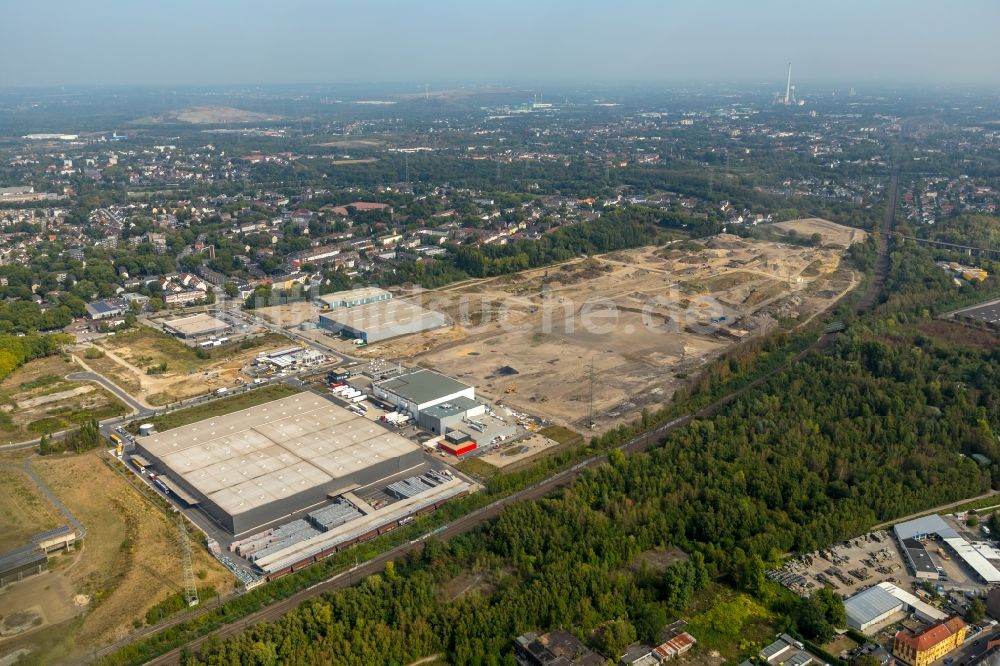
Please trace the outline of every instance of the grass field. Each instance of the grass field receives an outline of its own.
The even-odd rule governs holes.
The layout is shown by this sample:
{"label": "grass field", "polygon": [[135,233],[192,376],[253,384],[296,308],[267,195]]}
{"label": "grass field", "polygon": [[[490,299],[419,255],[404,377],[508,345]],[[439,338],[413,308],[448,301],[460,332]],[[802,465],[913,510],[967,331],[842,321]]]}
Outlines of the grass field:
{"label": "grass field", "polygon": [[233,412],[298,393],[300,390],[284,384],[278,384],[255,390],[169,413],[156,416],[151,421],[160,432],[212,417]]}
{"label": "grass field", "polygon": [[500,471],[497,467],[482,460],[477,458],[470,458],[456,464],[456,468],[465,473],[481,480],[485,481],[497,475]]}
{"label": "grass field", "polygon": [[[88,531],[80,550],[54,559],[51,574],[29,579],[12,587],[42,585],[38,592],[59,586],[69,598],[50,602],[77,606],[76,617],[62,624],[60,632],[41,631],[28,663],[45,664],[80,658],[92,647],[120,638],[143,624],[147,610],[180,590],[183,582],[178,534],[173,520],[146,499],[129,482],[135,478],[116,461],[105,460],[96,451],[88,454],[53,456],[33,460],[33,468]],[[210,556],[200,543],[191,543],[193,566],[200,586],[211,586],[223,592],[233,588],[233,577]],[[43,609],[44,616],[58,616],[59,609]]]}
{"label": "grass field", "polygon": [[63,519],[55,508],[44,497],[35,484],[19,466],[17,462],[12,461],[9,467],[0,467],[0,486],[3,490],[0,494],[0,553],[30,542],[31,537],[42,531],[56,527],[64,523]]}
{"label": "grass field", "polygon": [[128,408],[104,389],[90,382],[78,382],[65,379],[65,375],[82,369],[67,357],[57,355],[30,361],[0,382],[0,443],[23,441],[78,425],[90,419],[99,420],[127,413]]}
{"label": "grass field", "polygon": [[575,431],[563,426],[556,425],[552,425],[544,428],[539,431],[540,434],[563,445],[570,446],[576,446],[584,443],[584,437]]}

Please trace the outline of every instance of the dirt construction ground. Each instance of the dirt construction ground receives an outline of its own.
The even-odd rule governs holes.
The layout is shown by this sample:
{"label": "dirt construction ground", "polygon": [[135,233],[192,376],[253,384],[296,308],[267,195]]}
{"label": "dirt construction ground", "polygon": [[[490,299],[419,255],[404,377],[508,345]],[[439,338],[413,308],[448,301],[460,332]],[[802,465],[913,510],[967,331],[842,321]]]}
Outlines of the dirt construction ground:
{"label": "dirt construction ground", "polygon": [[91,418],[102,419],[127,413],[128,409],[107,391],[91,382],[78,382],[66,380],[65,375],[84,369],[68,357],[55,355],[30,361],[0,382],[0,443],[17,442],[36,438],[43,434],[59,431],[79,424]]}
{"label": "dirt construction ground", "polygon": [[776,223],[772,226],[787,233],[793,231],[799,238],[808,238],[817,233],[821,236],[823,245],[839,246],[845,248],[854,243],[863,241],[867,234],[865,231],[841,225],[819,218],[807,218]]}
{"label": "dirt construction ground", "polygon": [[[209,358],[199,358],[196,351],[174,338],[153,329],[142,326],[130,331],[106,338],[99,343],[98,348],[103,355],[98,358],[91,358],[94,354],[81,353],[77,355],[81,363],[104,375],[142,402],[155,406],[163,405],[224,387],[233,387],[240,378],[240,370],[261,352],[290,347],[288,340],[278,335],[269,334],[249,342],[255,346],[244,348],[238,343],[208,350]],[[151,367],[155,372],[162,363],[166,363],[166,370],[160,374],[148,374]]]}
{"label": "dirt construction ground", "polygon": [[[79,658],[95,646],[120,638],[142,625],[148,609],[178,591],[183,585],[178,532],[175,523],[128,484],[127,471],[120,475],[101,458],[105,453],[90,452],[86,454],[33,457],[31,466],[88,531],[79,549],[50,558],[50,571],[0,589],[0,604],[6,617],[19,613],[31,618],[33,631],[0,642],[0,656],[11,649],[24,647],[32,651],[31,663],[56,664]],[[212,586],[222,593],[232,589],[234,578],[211,557],[200,543],[191,543],[193,569],[198,587]],[[23,463],[23,455],[5,454],[0,462],[16,467]]]}
{"label": "dirt construction ground", "polygon": [[[448,314],[455,323],[454,327],[371,345],[360,354],[387,359],[407,359],[475,385],[480,396],[579,429],[589,420],[591,385],[588,368],[594,365],[593,406],[599,432],[636,417],[643,407],[661,406],[685,380],[697,373],[705,363],[741,339],[782,325],[795,326],[821,313],[858,283],[858,276],[841,265],[842,249],[798,246],[718,235],[697,243],[624,251],[493,279],[467,282],[422,294],[421,305]],[[831,233],[839,227],[823,221],[822,228]],[[848,237],[854,230],[840,227]],[[804,231],[814,227],[803,221]]]}

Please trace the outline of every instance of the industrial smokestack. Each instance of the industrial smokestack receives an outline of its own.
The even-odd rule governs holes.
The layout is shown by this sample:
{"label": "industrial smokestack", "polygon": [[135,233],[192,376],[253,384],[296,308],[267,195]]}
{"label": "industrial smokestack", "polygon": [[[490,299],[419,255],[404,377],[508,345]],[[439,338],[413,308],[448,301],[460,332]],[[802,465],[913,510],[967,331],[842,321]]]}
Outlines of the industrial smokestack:
{"label": "industrial smokestack", "polygon": [[791,83],[792,69],[792,65],[789,61],[788,65],[788,69],[786,87],[786,91],[784,99],[784,105],[791,105]]}

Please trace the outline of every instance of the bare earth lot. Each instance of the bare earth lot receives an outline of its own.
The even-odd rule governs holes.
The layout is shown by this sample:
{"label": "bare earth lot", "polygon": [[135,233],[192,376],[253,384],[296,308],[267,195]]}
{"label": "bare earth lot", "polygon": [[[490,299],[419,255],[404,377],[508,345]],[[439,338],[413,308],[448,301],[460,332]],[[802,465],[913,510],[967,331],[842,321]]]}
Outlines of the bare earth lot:
{"label": "bare earth lot", "polygon": [[793,231],[800,237],[808,238],[815,233],[821,234],[823,245],[837,245],[845,248],[854,243],[863,241],[867,234],[865,231],[841,225],[819,218],[806,218],[777,223],[772,225],[786,232]]}
{"label": "bare earth lot", "polygon": [[[235,385],[242,368],[260,353],[288,347],[290,343],[282,336],[270,335],[260,338],[257,345],[243,350],[239,343],[212,349],[210,358],[203,359],[198,357],[195,350],[172,337],[147,327],[140,327],[134,330],[106,338],[97,345],[105,356],[97,359],[86,358],[84,362],[96,371],[103,374],[140,400],[152,405],[162,405],[209,392],[224,386],[231,387]],[[166,362],[166,371],[161,374],[149,374],[148,369],[157,367]]]}
{"label": "bare earth lot", "polygon": [[[122,637],[142,624],[147,609],[180,590],[183,584],[178,536],[174,522],[142,496],[94,452],[78,455],[62,455],[33,459],[33,468],[89,531],[80,549],[50,559],[50,571],[4,588],[0,593],[4,613],[27,612],[43,619],[35,630],[16,639],[18,645],[30,648],[41,663],[58,663],[85,655],[90,648]],[[222,593],[232,588],[234,578],[197,543],[192,544],[193,567],[199,587],[211,585]],[[2,462],[14,464],[15,460],[6,455]],[[9,647],[0,641],[0,653]]]}
{"label": "bare earth lot", "polygon": [[116,398],[102,388],[92,383],[65,380],[65,375],[84,369],[66,357],[55,355],[30,361],[0,382],[0,443],[24,441],[36,438],[43,434],[59,431],[76,425],[91,418],[102,419],[126,413],[128,409]]}
{"label": "bare earth lot", "polygon": [[[480,396],[579,430],[588,426],[591,402],[590,369],[593,365],[593,408],[598,432],[635,418],[643,408],[662,405],[705,364],[741,340],[779,327],[799,327],[824,311],[858,284],[860,277],[840,264],[845,247],[864,238],[864,232],[816,218],[780,223],[804,238],[818,232],[827,246],[813,247],[746,239],[724,234],[691,243],[622,251],[486,280],[468,280],[440,289],[395,295],[448,315],[455,323],[450,327],[398,338],[359,349],[342,342],[345,351],[351,355],[415,363],[474,384]],[[259,310],[269,321],[288,327],[316,319],[319,311],[307,301]],[[337,346],[323,331],[299,332]]]}
{"label": "bare earth lot", "polygon": [[226,106],[197,106],[168,112],[157,117],[145,118],[135,121],[137,123],[170,123],[209,124],[240,123],[274,121],[280,120],[282,116],[254,112]]}
{"label": "bare earth lot", "polygon": [[494,448],[487,454],[480,457],[481,460],[498,468],[504,468],[520,461],[535,457],[543,451],[556,447],[560,444],[540,434],[534,433],[525,438],[507,444],[503,444]]}
{"label": "bare earth lot", "polygon": [[768,331],[779,324],[796,325],[825,310],[858,283],[853,272],[841,267],[841,249],[804,247],[720,235],[705,240],[702,250],[651,247],[616,253],[489,280],[474,281],[424,294],[422,305],[448,314],[456,323],[455,327],[371,345],[362,354],[389,359],[405,358],[476,385],[480,395],[576,428],[586,427],[590,408],[589,366],[594,367],[593,402],[598,432],[635,418],[643,407],[655,407],[667,401],[675,390],[706,363],[742,338]]}

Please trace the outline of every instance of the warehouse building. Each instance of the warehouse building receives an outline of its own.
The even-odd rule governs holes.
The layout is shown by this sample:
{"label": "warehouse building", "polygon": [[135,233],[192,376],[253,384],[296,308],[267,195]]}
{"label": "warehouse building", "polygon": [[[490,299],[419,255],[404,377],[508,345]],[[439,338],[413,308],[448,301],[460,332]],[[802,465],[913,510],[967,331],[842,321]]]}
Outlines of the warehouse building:
{"label": "warehouse building", "polygon": [[[475,391],[473,387],[441,374],[424,368],[412,368],[394,377],[372,383],[372,391],[375,397],[396,407],[407,410],[418,422],[421,412],[435,406],[447,403],[457,404],[461,398],[475,402]],[[467,401],[460,404],[469,404]]]}
{"label": "warehouse building", "polygon": [[0,555],[0,587],[19,581],[29,576],[36,575],[47,569],[47,555],[32,544]]}
{"label": "warehouse building", "polygon": [[989,584],[1000,583],[1000,571],[950,526],[938,515],[931,515],[898,524],[892,529],[901,546],[910,567],[916,577],[927,579],[937,578],[938,572],[922,543],[935,536],[982,582]]}
{"label": "warehouse building", "polygon": [[905,604],[883,588],[876,585],[858,593],[846,600],[844,604],[849,626],[862,632],[867,633],[872,627],[876,627],[905,613]]}
{"label": "warehouse building", "polygon": [[316,300],[323,307],[332,309],[353,307],[390,300],[393,296],[390,292],[374,287],[365,287],[351,290],[346,290],[318,296]]}
{"label": "warehouse building", "polygon": [[102,299],[86,304],[85,308],[88,316],[91,320],[96,321],[121,317],[130,312],[130,308],[128,303],[122,299]]}
{"label": "warehouse building", "polygon": [[229,324],[206,313],[199,313],[193,315],[175,318],[162,322],[165,331],[178,337],[187,339],[220,334],[228,334],[233,330]]}
{"label": "warehouse building", "polygon": [[245,534],[325,502],[328,498],[393,475],[420,464],[424,458],[418,445],[314,394],[304,392],[227,415],[220,416],[137,439],[137,452],[151,463],[162,476],[167,491],[200,508],[217,523],[235,535]]}
{"label": "warehouse building", "polygon": [[447,316],[408,302],[390,299],[349,307],[342,307],[319,315],[319,326],[326,330],[361,340],[366,343],[372,343],[408,334],[417,333],[442,327],[448,324]]}

